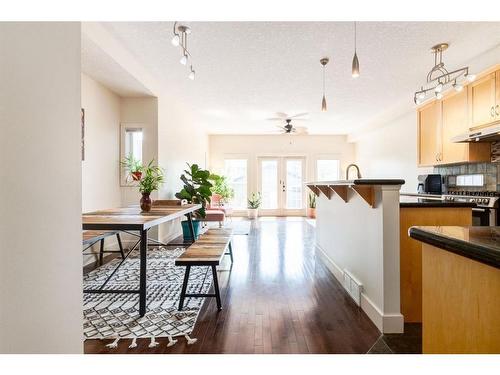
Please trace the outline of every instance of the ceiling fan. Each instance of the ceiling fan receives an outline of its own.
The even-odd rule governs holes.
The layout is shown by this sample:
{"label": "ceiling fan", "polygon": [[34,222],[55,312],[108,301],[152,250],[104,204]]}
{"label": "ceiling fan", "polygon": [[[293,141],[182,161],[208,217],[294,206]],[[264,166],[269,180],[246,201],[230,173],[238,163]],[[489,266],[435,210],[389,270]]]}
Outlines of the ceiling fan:
{"label": "ceiling fan", "polygon": [[290,116],[285,113],[277,112],[277,117],[272,118],[268,118],[269,121],[274,121],[285,122],[285,125],[275,125],[281,130],[281,134],[297,134],[297,135],[301,134],[303,135],[308,134],[306,127],[301,126],[297,127],[292,124],[292,120],[297,121],[303,121],[308,119],[303,117],[308,115],[308,113],[301,113]]}

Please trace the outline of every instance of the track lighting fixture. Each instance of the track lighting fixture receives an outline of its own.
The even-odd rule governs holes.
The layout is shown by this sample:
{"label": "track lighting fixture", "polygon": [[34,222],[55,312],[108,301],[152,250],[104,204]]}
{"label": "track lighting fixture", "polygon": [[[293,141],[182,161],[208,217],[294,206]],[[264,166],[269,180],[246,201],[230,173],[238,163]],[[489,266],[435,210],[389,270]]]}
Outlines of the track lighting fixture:
{"label": "track lighting fixture", "polygon": [[431,50],[434,56],[434,67],[429,72],[427,76],[426,83],[422,88],[414,93],[414,101],[417,105],[422,103],[426,98],[428,92],[433,91],[436,98],[440,100],[443,96],[442,92],[447,88],[452,87],[458,92],[463,90],[463,85],[458,82],[459,78],[470,82],[474,81],[476,75],[469,73],[469,67],[464,67],[450,72],[446,69],[442,60],[442,54],[450,45],[446,43],[441,43],[432,47]]}
{"label": "track lighting fixture", "polygon": [[[183,25],[179,25],[175,21],[173,29],[173,36],[171,41],[172,45],[176,47],[180,46],[181,53],[180,64],[187,66],[189,61],[191,61],[191,55],[188,50],[187,45],[188,36],[191,32],[191,29],[187,26]],[[194,80],[195,74],[192,64],[190,64],[190,71],[188,75],[188,79]]]}

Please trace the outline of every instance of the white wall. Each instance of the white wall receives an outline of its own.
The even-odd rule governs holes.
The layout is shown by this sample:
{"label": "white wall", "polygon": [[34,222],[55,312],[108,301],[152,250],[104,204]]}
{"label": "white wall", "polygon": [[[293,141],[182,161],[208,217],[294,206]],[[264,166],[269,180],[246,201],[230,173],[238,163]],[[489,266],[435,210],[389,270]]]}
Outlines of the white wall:
{"label": "white wall", "polygon": [[417,168],[417,137],[416,112],[411,112],[387,124],[385,127],[368,133],[357,141],[356,146],[356,161],[360,168],[364,178],[400,178],[404,179],[406,183],[402,186],[401,191],[417,193],[417,175],[432,172],[432,168]]}
{"label": "white wall", "polygon": [[258,180],[258,157],[263,156],[306,156],[306,170],[305,181],[312,181],[316,179],[316,172],[315,163],[318,158],[332,157],[340,160],[341,168],[340,178],[345,179],[345,167],[355,159],[354,145],[347,142],[346,136],[327,136],[309,135],[305,136],[271,135],[209,135],[210,157],[210,169],[215,173],[224,173],[224,160],[235,156],[248,159],[248,193],[259,191]]}
{"label": "white wall", "polygon": [[81,75],[82,92],[81,96],[82,106],[85,110],[85,160],[82,164],[82,210],[86,212],[113,207],[119,207],[121,203],[121,193],[119,183],[119,149],[120,109],[120,97],[101,84],[86,75]]}
{"label": "white wall", "polygon": [[[417,168],[417,126],[416,109],[412,109],[396,118],[377,127],[357,134],[356,139],[356,160],[360,167],[364,177],[392,177],[405,179],[406,184],[402,186],[401,191],[415,193],[417,189],[417,175],[427,173],[431,173],[434,168]],[[469,66],[471,72],[479,73],[500,62],[500,44],[498,46],[485,53],[471,59],[462,65]],[[408,98],[412,97],[413,93],[408,93]],[[416,89],[419,83],[415,82]]]}
{"label": "white wall", "polygon": [[0,63],[0,121],[2,132],[0,139],[1,164],[0,175],[0,247],[0,353],[83,353],[82,305],[81,209],[82,205],[80,143],[80,23],[0,23],[0,44],[3,48]]}

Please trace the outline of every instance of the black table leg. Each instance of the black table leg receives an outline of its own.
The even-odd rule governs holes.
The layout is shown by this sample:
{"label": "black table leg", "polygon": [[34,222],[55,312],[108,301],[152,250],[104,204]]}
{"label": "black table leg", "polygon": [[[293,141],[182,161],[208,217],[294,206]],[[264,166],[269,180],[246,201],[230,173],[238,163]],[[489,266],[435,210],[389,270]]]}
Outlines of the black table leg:
{"label": "black table leg", "polygon": [[195,234],[194,227],[192,219],[192,213],[187,213],[189,214],[186,214],[190,231],[191,236],[192,240],[193,244],[194,243],[196,239],[195,238]]}
{"label": "black table leg", "polygon": [[100,240],[100,246],[99,259],[99,263],[102,267],[103,263],[104,246],[104,238]]}
{"label": "black table leg", "polygon": [[183,284],[182,286],[180,298],[178,310],[182,310],[183,307],[186,294],[187,287],[189,279],[190,270],[191,266],[189,265],[187,265],[185,271]]}
{"label": "black table leg", "polygon": [[140,250],[140,270],[139,293],[139,314],[141,317],[145,315],[146,311],[146,297],[147,287],[146,283],[147,263],[146,265],[147,259],[147,245],[148,241],[147,237],[147,230],[142,230],[140,234],[141,235]]}

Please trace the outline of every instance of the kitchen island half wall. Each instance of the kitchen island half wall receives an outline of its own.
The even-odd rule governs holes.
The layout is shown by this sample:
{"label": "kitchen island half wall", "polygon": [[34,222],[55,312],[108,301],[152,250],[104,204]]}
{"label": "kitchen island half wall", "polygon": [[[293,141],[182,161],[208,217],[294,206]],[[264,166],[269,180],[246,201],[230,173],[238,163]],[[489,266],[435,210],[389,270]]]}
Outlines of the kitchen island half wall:
{"label": "kitchen island half wall", "polygon": [[317,202],[316,241],[318,254],[350,295],[383,333],[402,333],[404,326],[403,317],[400,311],[400,284],[399,263],[400,249],[399,226],[399,209],[400,189],[405,180],[393,179],[359,179],[346,181],[311,182],[306,184],[318,197]]}

